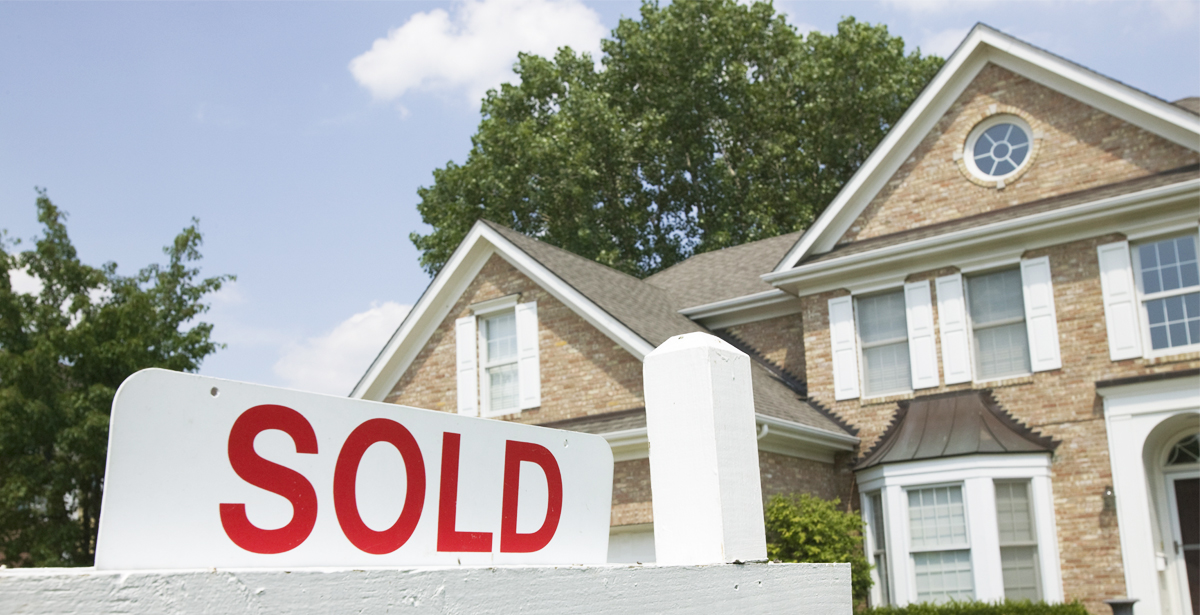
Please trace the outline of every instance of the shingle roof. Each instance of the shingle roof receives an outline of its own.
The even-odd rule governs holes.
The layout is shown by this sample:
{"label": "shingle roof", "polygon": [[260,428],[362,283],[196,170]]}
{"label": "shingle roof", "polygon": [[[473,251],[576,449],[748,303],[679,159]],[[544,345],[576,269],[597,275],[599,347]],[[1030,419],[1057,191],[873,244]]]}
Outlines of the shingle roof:
{"label": "shingle roof", "polygon": [[894,421],[877,443],[854,468],[860,470],[881,464],[975,454],[991,454],[1051,452],[1057,447],[1057,443],[1021,424],[999,406],[989,390],[973,390],[927,396],[901,402]]}
{"label": "shingle roof", "polygon": [[1034,201],[913,229],[839,245],[827,252],[810,256],[801,261],[800,265],[828,260],[944,234],[1076,205],[1151,189],[1200,178],[1200,165],[1190,165],[1148,176]]}
{"label": "shingle roof", "polygon": [[[694,332],[709,332],[678,312],[676,304],[663,289],[562,249],[533,239],[494,222],[482,221],[528,255],[653,346],[659,346],[671,336]],[[751,365],[756,411],[765,415],[836,433],[848,433],[846,429],[824,411],[808,402],[800,389],[764,367],[760,359],[752,355]]]}
{"label": "shingle roof", "polygon": [[539,426],[594,434],[601,434],[632,430],[646,427],[645,407],[640,408],[574,418],[540,424]]}
{"label": "shingle roof", "polygon": [[710,252],[702,253],[646,278],[645,282],[667,291],[678,308],[692,307],[766,291],[774,290],[771,285],[761,280],[760,275],[771,271],[801,236],[800,231]]}
{"label": "shingle roof", "polygon": [[1189,111],[1194,114],[1200,115],[1200,97],[1188,97],[1173,102],[1171,104]]}

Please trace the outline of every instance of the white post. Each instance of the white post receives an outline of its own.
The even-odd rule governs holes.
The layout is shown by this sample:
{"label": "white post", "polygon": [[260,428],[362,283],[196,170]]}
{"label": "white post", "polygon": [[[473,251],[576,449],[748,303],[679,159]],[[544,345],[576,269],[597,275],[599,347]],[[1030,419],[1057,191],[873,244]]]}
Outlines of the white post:
{"label": "white post", "polygon": [[750,357],[720,339],[702,332],[672,337],[647,356],[643,364],[653,508],[656,558],[659,565],[691,565],[763,560],[767,558],[758,457]]}

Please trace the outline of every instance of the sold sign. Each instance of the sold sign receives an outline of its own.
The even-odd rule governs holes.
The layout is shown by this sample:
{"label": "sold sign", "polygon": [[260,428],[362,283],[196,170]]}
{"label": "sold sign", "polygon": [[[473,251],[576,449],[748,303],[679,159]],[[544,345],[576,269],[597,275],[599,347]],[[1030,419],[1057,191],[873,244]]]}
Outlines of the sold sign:
{"label": "sold sign", "polygon": [[598,436],[233,382],[161,370],[144,370],[127,379],[114,400],[96,560],[97,569],[251,567],[566,564],[602,563],[606,559],[611,496],[613,459],[607,442]]}

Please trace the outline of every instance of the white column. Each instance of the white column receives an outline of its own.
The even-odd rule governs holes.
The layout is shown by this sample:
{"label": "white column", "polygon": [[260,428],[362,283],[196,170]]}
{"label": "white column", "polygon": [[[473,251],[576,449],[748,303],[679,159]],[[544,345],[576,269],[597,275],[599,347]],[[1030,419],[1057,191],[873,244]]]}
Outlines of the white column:
{"label": "white column", "polygon": [[995,497],[995,488],[991,478],[967,478],[964,483],[969,536],[971,544],[971,558],[975,586],[974,591],[976,600],[991,602],[1004,599],[1004,590],[1000,552]]}
{"label": "white column", "polygon": [[892,593],[897,605],[905,605],[917,600],[911,572],[911,558],[908,547],[908,538],[909,534],[907,510],[908,504],[904,489],[896,484],[882,489],[885,518],[886,539],[888,543],[888,554],[892,583]]}
{"label": "white column", "polygon": [[1047,602],[1061,602],[1065,600],[1062,587],[1061,572],[1055,522],[1051,481],[1049,476],[1036,476],[1031,479],[1031,495],[1033,499],[1034,515],[1036,526],[1043,598]]}
{"label": "white column", "polygon": [[766,549],[750,362],[750,357],[715,337],[701,332],[672,337],[647,356],[644,362],[644,380],[657,564],[662,565],[688,565],[766,560]]}

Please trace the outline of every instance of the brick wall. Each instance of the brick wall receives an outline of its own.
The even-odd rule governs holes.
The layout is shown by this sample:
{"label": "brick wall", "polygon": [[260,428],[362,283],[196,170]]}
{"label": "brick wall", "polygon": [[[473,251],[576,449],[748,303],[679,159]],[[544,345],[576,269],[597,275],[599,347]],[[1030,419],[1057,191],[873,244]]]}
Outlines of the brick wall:
{"label": "brick wall", "polygon": [[[1200,160],[1198,154],[1002,68],[989,64],[984,68],[838,242],[843,243],[901,231],[1034,200],[1116,182],[1192,164]],[[954,159],[955,152],[960,152],[972,128],[992,113],[1007,113],[1023,117],[1035,132],[1043,134],[1037,154],[1028,171],[1003,189],[982,186],[964,179],[964,170]]]}
{"label": "brick wall", "polygon": [[805,372],[804,342],[802,320],[799,315],[788,315],[734,326],[720,331],[720,333],[730,335],[748,346],[795,378],[803,380]]}
{"label": "brick wall", "polygon": [[468,306],[480,302],[520,292],[522,302],[537,301],[538,313],[542,406],[503,418],[526,423],[541,423],[644,406],[641,362],[533,282],[498,255],[493,255],[461,296],[386,398],[387,402],[444,411],[456,411],[456,349],[454,337],[454,320],[470,314]]}
{"label": "brick wall", "polygon": [[[1065,595],[1070,599],[1081,598],[1093,613],[1109,612],[1101,599],[1125,594],[1116,516],[1103,510],[1102,492],[1112,481],[1102,407],[1094,386],[1096,381],[1200,367],[1200,356],[1194,353],[1156,359],[1135,359],[1113,362],[1109,358],[1096,246],[1124,238],[1117,234],[1028,251],[1025,258],[1048,256],[1050,260],[1063,368],[1001,382],[941,386],[916,392],[916,396],[973,388],[992,388],[997,400],[1020,421],[1062,442],[1052,461],[1055,512]],[[895,414],[897,401],[913,394],[872,400],[834,401],[827,300],[845,294],[846,290],[802,297],[809,394],[859,428],[863,451],[869,450]],[[943,269],[910,275],[910,281],[944,275],[954,269]],[[932,287],[936,322],[936,287]],[[938,339],[939,371],[941,366],[940,335]]]}

